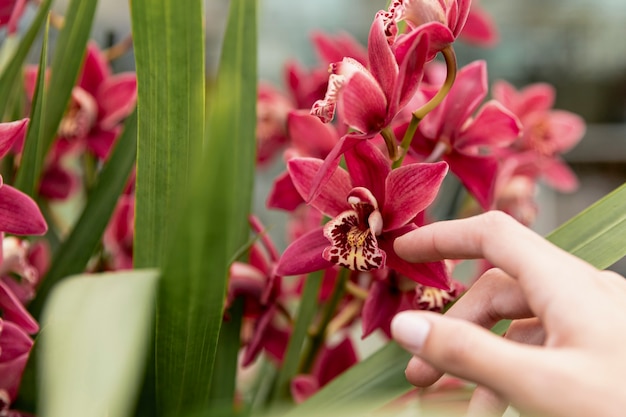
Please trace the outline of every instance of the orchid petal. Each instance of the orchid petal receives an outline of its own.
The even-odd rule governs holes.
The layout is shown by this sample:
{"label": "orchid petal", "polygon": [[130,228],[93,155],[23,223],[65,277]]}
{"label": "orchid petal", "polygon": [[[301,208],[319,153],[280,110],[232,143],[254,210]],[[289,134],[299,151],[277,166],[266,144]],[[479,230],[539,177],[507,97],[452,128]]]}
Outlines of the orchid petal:
{"label": "orchid petal", "polygon": [[474,119],[460,132],[455,142],[455,148],[460,149],[477,146],[502,147],[507,146],[514,142],[520,135],[522,128],[521,124],[516,116],[508,110],[500,103],[494,100],[491,100],[483,105]]}
{"label": "orchid petal", "polygon": [[404,37],[396,44],[394,52],[399,66],[399,72],[394,89],[394,93],[390,101],[389,110],[389,119],[393,118],[397,112],[403,108],[415,95],[424,74],[424,67],[427,57],[427,53],[429,49],[429,38],[421,31],[413,31],[412,33]]}
{"label": "orchid petal", "polygon": [[328,240],[323,233],[323,228],[320,227],[305,234],[288,246],[281,257],[277,265],[276,273],[280,276],[284,276],[299,275],[325,269],[334,265],[322,257],[323,250],[330,245]]}
{"label": "orchid petal", "polygon": [[492,208],[496,180],[499,166],[498,161],[495,157],[478,155],[474,155],[458,152],[453,152],[444,156],[444,160],[448,162],[450,166],[450,170],[458,177],[465,187],[476,199],[481,206],[486,210]]}
{"label": "orchid petal", "polygon": [[[348,173],[343,168],[338,168],[332,172],[324,187],[321,188],[318,196],[309,203],[311,205],[330,217],[333,217],[344,211],[350,207],[347,203],[346,198],[352,187]],[[288,171],[295,187],[302,197],[306,196],[310,193],[314,181],[320,170],[323,165],[324,161],[314,158],[295,158],[288,161]]]}
{"label": "orchid petal", "polygon": [[15,399],[17,395],[22,375],[28,359],[30,351],[34,342],[19,326],[9,321],[2,321],[0,318],[0,328],[2,332],[2,337],[0,337],[0,350],[2,353],[2,359],[0,362],[0,387],[8,392],[10,398]]}
{"label": "orchid petal", "polygon": [[297,375],[291,380],[290,387],[290,391],[293,398],[296,404],[300,404],[317,392],[320,388],[319,382],[318,378],[312,375]]}
{"label": "orchid petal", "polygon": [[371,191],[375,198],[380,203],[384,202],[385,195],[385,180],[391,171],[389,160],[378,148],[368,141],[362,141],[344,154],[346,164],[352,183],[353,187],[364,187]]}
{"label": "orchid petal", "polygon": [[0,230],[8,233],[20,235],[43,235],[47,230],[47,225],[36,203],[29,196],[18,190],[8,185],[4,185],[0,187]]}
{"label": "orchid petal", "polygon": [[398,290],[394,291],[390,289],[388,284],[380,280],[375,280],[369,290],[367,298],[364,303],[361,316],[362,320],[362,338],[366,337],[378,328],[388,327],[393,316],[397,313],[402,297]]}
{"label": "orchid petal", "polygon": [[394,90],[395,82],[398,76],[399,70],[395,57],[388,43],[383,22],[383,15],[377,14],[370,28],[368,40],[368,52],[370,71],[381,87],[386,96],[387,101],[391,98],[391,94]]}
{"label": "orchid petal", "polygon": [[345,123],[351,127],[365,134],[374,134],[379,132],[385,125],[387,114],[387,107],[388,103],[384,92],[379,84],[369,72],[363,71],[356,72],[347,80],[342,88],[338,98],[340,116]]}
{"label": "orchid petal", "polygon": [[116,140],[119,136],[121,132],[121,126],[116,126],[108,130],[99,128],[92,129],[87,138],[87,146],[89,150],[91,150],[94,155],[101,160],[106,160],[114,146]]}
{"label": "orchid petal", "polygon": [[2,313],[4,319],[12,322],[21,327],[26,332],[30,334],[38,333],[39,327],[36,321],[29,313],[20,301],[4,282],[0,281],[0,310]]}
{"label": "orchid petal", "polygon": [[419,163],[407,165],[393,170],[386,179],[386,194],[382,211],[384,230],[393,230],[405,225],[433,202],[436,197],[442,182],[448,170],[448,164],[443,162],[435,163]]}
{"label": "orchid petal", "polygon": [[99,88],[96,96],[99,108],[100,116],[100,126],[104,129],[110,129],[118,124],[131,113],[135,107],[137,96],[137,83],[135,73],[127,72],[109,77],[102,82]]}
{"label": "orchid petal", "polygon": [[498,43],[499,39],[499,35],[492,18],[482,10],[476,7],[472,7],[467,17],[466,23],[461,32],[460,35],[463,40],[469,43],[486,47],[491,47]]}
{"label": "orchid petal", "polygon": [[318,117],[313,116],[303,110],[289,112],[287,120],[287,127],[292,144],[302,156],[307,156],[319,158],[325,158],[337,143],[339,139],[339,135],[333,125],[321,122]]}
{"label": "orchid petal", "polygon": [[550,110],[554,106],[556,95],[556,91],[554,87],[547,83],[534,83],[521,90],[518,94],[518,106],[515,112],[518,116],[522,117],[527,114],[538,111],[542,112]]}
{"label": "orchid petal", "polygon": [[584,137],[586,125],[583,119],[579,116],[571,112],[560,110],[554,110],[549,113],[549,121],[551,132],[551,137],[555,148],[559,153],[568,151],[576,145]]}
{"label": "orchid petal", "polygon": [[76,192],[79,186],[79,180],[75,174],[64,167],[61,164],[55,163],[46,168],[39,185],[39,194],[48,199],[61,201],[65,200],[75,192]]}
{"label": "orchid petal", "polygon": [[367,52],[363,46],[347,32],[340,33],[332,37],[318,31],[314,31],[311,37],[314,46],[319,57],[326,63],[331,63],[340,61],[345,57],[350,57],[360,62],[361,64],[366,65],[367,61]]}
{"label": "orchid petal", "polygon": [[0,123],[0,158],[4,157],[17,141],[23,142],[24,137],[29,120],[28,117],[20,120],[6,123]]}
{"label": "orchid petal", "polygon": [[347,151],[353,147],[360,141],[369,137],[356,134],[348,134],[343,136],[331,151],[326,157],[316,174],[311,183],[307,193],[302,195],[304,199],[308,202],[314,201],[322,191],[337,170],[342,155]]}
{"label": "orchid petal", "polygon": [[545,161],[545,163],[541,165],[541,171],[546,182],[552,187],[561,192],[572,192],[576,190],[579,184],[575,173],[571,170],[567,164],[558,158],[553,158]]}
{"label": "orchid petal", "polygon": [[96,43],[90,41],[88,44],[82,71],[81,76],[77,84],[77,85],[85,90],[93,96],[95,96],[101,83],[106,79],[111,76],[111,71],[108,64],[108,61]]}
{"label": "orchid petal", "polygon": [[325,385],[353,365],[358,361],[354,345],[348,336],[342,342],[332,347],[326,347],[321,351],[312,371],[313,374],[317,376],[321,386]]}
{"label": "orchid petal", "polygon": [[291,212],[304,203],[304,201],[301,195],[295,187],[288,171],[285,171],[276,178],[269,193],[266,205],[268,208],[275,209],[280,209]]}

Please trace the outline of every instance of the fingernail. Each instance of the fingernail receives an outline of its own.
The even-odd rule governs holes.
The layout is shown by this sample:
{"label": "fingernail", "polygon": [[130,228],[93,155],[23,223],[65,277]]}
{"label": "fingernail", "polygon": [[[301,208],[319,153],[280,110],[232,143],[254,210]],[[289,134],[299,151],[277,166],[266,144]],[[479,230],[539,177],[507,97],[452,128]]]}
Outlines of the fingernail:
{"label": "fingernail", "polygon": [[421,350],[429,333],[431,325],[425,318],[414,312],[404,312],[396,315],[391,322],[391,330],[394,339],[410,352],[416,353]]}

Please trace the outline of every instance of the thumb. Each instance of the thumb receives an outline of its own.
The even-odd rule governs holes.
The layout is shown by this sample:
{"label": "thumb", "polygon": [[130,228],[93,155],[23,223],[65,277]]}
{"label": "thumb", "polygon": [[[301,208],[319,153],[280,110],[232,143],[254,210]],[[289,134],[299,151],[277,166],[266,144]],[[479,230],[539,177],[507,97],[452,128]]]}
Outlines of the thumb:
{"label": "thumb", "polygon": [[537,381],[529,381],[537,373],[531,371],[544,367],[546,359],[542,356],[541,348],[529,346],[506,340],[475,324],[462,320],[427,312],[407,311],[395,316],[391,324],[392,336],[403,348],[439,370],[483,385],[510,399],[520,389],[535,385]]}

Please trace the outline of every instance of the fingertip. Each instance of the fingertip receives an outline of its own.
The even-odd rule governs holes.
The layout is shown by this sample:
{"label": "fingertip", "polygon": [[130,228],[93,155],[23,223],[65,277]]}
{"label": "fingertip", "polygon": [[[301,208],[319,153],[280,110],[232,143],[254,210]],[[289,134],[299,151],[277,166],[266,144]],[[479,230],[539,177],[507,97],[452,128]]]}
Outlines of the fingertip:
{"label": "fingertip", "polygon": [[391,325],[391,332],[394,339],[404,348],[411,353],[418,354],[422,349],[431,328],[430,322],[420,313],[409,311],[398,313],[392,320]]}
{"label": "fingertip", "polygon": [[419,229],[417,229],[403,235],[394,240],[393,246],[394,250],[399,257],[409,262],[415,262],[419,260],[415,251],[413,242],[415,234]]}

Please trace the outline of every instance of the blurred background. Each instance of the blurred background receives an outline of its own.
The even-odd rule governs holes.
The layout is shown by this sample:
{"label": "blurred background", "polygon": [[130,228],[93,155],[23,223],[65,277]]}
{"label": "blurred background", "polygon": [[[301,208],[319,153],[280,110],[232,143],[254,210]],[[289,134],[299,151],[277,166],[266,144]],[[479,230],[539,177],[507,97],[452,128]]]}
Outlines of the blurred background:
{"label": "blurred background", "polygon": [[[539,190],[540,212],[535,227],[540,233],[547,233],[624,182],[626,178],[626,2],[622,0],[483,0],[479,2],[496,22],[500,36],[498,45],[489,49],[473,47],[458,42],[455,46],[461,66],[479,58],[487,61],[490,80],[504,79],[519,87],[538,81],[552,83],[557,89],[556,107],[580,114],[588,123],[586,138],[565,157],[579,177],[581,188],[573,194],[561,194],[544,187]],[[286,59],[296,59],[307,66],[315,65],[316,57],[309,41],[311,30],[321,30],[332,33],[345,30],[365,44],[370,24],[376,11],[385,7],[386,0],[259,0],[261,11],[259,26],[259,70],[261,78],[282,87],[282,68]],[[103,48],[117,42],[130,34],[130,18],[128,12],[128,0],[100,0],[93,37]],[[207,52],[207,70],[210,76],[215,73],[220,53],[220,45],[229,1],[225,0],[208,0],[206,10]],[[264,209],[264,202],[272,177],[283,168],[279,160],[266,174],[258,177],[255,209],[274,230],[280,232],[284,221],[280,213],[267,213]],[[115,70],[132,69],[133,59],[130,53],[115,62]],[[612,268],[626,275],[626,261],[622,260]],[[62,13],[68,0],[56,0],[55,9]]]}

